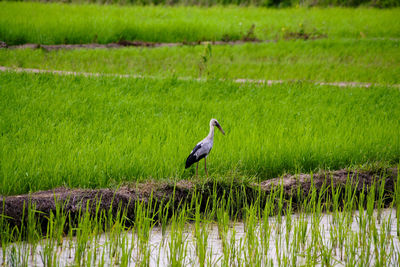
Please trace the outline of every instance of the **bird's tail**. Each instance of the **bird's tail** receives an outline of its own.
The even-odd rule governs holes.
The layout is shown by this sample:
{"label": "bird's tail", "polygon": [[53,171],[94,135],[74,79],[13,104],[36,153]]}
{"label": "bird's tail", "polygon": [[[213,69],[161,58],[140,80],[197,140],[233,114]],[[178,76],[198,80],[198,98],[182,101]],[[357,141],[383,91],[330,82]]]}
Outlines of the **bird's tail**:
{"label": "bird's tail", "polygon": [[188,168],[196,162],[196,156],[195,156],[192,154],[190,154],[187,159],[186,161],[185,168],[186,169]]}

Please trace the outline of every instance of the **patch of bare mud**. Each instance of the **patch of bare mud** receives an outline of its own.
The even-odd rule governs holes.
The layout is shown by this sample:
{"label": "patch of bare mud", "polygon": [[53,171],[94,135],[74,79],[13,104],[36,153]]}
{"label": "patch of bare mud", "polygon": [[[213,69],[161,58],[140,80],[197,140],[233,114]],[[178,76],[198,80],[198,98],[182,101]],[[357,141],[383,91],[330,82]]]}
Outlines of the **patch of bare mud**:
{"label": "patch of bare mud", "polygon": [[33,44],[30,43],[18,45],[8,45],[4,42],[0,42],[0,48],[19,49],[42,49],[48,51],[66,49],[64,50],[81,49],[96,49],[100,48],[104,49],[113,48],[136,47],[144,47],[148,48],[165,47],[190,46],[211,44],[212,45],[242,45],[246,43],[266,43],[273,42],[272,40],[262,41],[255,39],[246,39],[242,40],[214,41],[209,41],[187,42],[170,43],[154,42],[136,41],[132,41],[122,40],[116,43],[100,44],[96,43],[84,44],[61,44],[55,45]]}
{"label": "patch of bare mud", "polygon": [[393,168],[385,171],[385,174],[379,173],[375,171],[355,171],[343,169],[336,171],[325,171],[313,174],[311,178],[311,174],[286,175],[280,178],[276,178],[264,181],[260,183],[260,187],[265,191],[268,192],[274,188],[282,186],[284,192],[288,195],[297,194],[298,189],[302,190],[304,195],[308,194],[310,188],[314,187],[318,190],[329,185],[334,188],[340,187],[344,188],[348,184],[351,188],[357,192],[361,192],[365,188],[370,187],[375,183],[385,178],[385,190],[392,193],[394,190],[394,183],[397,177],[397,169]]}
{"label": "patch of bare mud", "polygon": [[312,188],[318,191],[324,188],[331,187],[335,188],[349,186],[358,194],[364,189],[368,188],[374,183],[384,181],[384,189],[387,194],[386,201],[390,201],[398,173],[397,169],[390,169],[381,172],[365,171],[351,171],[343,169],[336,171],[315,173],[312,177],[308,174],[289,175],[264,181],[260,183],[245,184],[238,181],[215,181],[211,179],[200,181],[183,180],[176,183],[164,181],[163,182],[151,181],[124,186],[116,190],[110,189],[80,189],[58,188],[51,190],[22,195],[0,197],[1,202],[0,213],[11,219],[10,223],[19,226],[24,219],[22,214],[26,213],[28,204],[45,217],[51,212],[56,213],[56,203],[61,204],[63,211],[73,217],[88,208],[92,214],[97,208],[115,213],[119,209],[126,209],[128,217],[133,216],[136,201],[147,203],[151,200],[160,203],[172,200],[171,209],[175,208],[185,202],[189,203],[194,195],[201,195],[204,202],[216,192],[218,198],[227,197],[229,192],[236,191],[244,192],[248,202],[252,202],[261,191],[263,197],[267,197],[275,188],[283,188],[285,200],[291,198],[293,202],[300,201],[296,198],[300,189],[302,196],[307,196]]}

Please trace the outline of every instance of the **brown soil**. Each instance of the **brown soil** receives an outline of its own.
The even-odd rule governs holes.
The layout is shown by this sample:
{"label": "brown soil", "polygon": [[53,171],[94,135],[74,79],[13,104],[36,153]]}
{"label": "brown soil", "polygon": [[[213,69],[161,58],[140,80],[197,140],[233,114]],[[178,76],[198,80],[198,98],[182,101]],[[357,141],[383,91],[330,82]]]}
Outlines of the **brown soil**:
{"label": "brown soil", "polygon": [[397,176],[397,169],[393,168],[385,171],[384,174],[374,171],[351,171],[343,169],[341,170],[329,172],[322,172],[314,174],[311,180],[310,174],[286,175],[282,177],[264,181],[260,183],[261,188],[267,192],[278,186],[282,186],[286,195],[289,196],[301,189],[303,195],[307,195],[312,185],[318,190],[327,185],[335,188],[340,187],[344,188],[347,183],[358,193],[362,192],[363,187],[368,188],[378,180],[385,179],[385,191],[389,193],[394,191],[394,186]]}
{"label": "brown soil", "polygon": [[152,198],[160,203],[174,198],[173,204],[176,206],[190,200],[194,192],[202,195],[203,202],[216,191],[218,197],[223,197],[225,193],[234,190],[245,190],[248,202],[254,200],[254,196],[258,194],[260,189],[266,197],[274,188],[282,187],[284,191],[284,199],[290,199],[296,204],[299,189],[303,195],[307,196],[312,187],[318,191],[326,185],[344,188],[348,182],[358,195],[364,188],[371,186],[375,181],[385,179],[385,191],[387,195],[386,201],[391,201],[391,194],[394,190],[394,185],[398,174],[397,169],[389,169],[383,172],[352,171],[344,170],[329,172],[322,172],[314,174],[312,178],[309,174],[289,175],[264,181],[258,184],[248,184],[243,187],[243,183],[236,181],[215,181],[211,179],[200,181],[192,181],[184,180],[177,183],[152,181],[123,187],[116,190],[108,189],[76,189],[60,188],[23,195],[0,197],[2,204],[0,208],[0,213],[13,219],[9,220],[12,225],[20,226],[23,216],[27,209],[28,203],[36,210],[41,212],[43,218],[52,212],[56,213],[56,202],[61,203],[64,211],[73,217],[87,208],[92,212],[99,206],[100,210],[109,210],[115,213],[119,208],[126,209],[128,217],[134,214],[134,204],[138,201],[146,203]]}
{"label": "brown soil", "polygon": [[96,43],[86,44],[65,44],[53,45],[31,44],[30,43],[19,45],[12,45],[8,46],[5,42],[0,42],[0,48],[21,49],[29,48],[32,49],[42,49],[47,51],[65,49],[69,50],[74,49],[83,49],[111,48],[136,47],[171,47],[182,46],[186,45],[189,46],[209,44],[216,45],[239,45],[247,43],[259,43],[263,42],[265,43],[273,41],[261,41],[254,38],[248,38],[243,40],[229,41],[205,41],[193,42],[171,43],[160,43],[154,42],[136,41],[132,41],[122,40],[117,43],[101,44]]}

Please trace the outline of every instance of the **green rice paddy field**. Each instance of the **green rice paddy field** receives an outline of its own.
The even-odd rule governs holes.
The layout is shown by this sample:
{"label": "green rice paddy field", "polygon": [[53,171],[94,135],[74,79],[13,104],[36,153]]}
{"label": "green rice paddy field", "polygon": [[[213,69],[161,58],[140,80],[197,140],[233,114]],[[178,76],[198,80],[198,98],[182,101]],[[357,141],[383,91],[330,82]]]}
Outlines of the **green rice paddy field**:
{"label": "green rice paddy field", "polygon": [[222,40],[236,40],[241,39],[248,34],[250,29],[254,25],[253,37],[263,40],[279,39],[287,37],[292,33],[306,33],[312,36],[326,36],[330,38],[398,38],[400,34],[399,8],[385,9],[361,8],[303,8],[271,9],[251,7],[239,7],[235,6],[225,7],[218,6],[207,8],[197,7],[133,6],[73,4],[66,4],[56,3],[50,4],[26,2],[0,2],[0,40],[10,45],[25,43],[53,44],[90,43],[94,42],[103,43],[117,42],[121,40],[137,40],[155,42],[188,42]]}
{"label": "green rice paddy field", "polygon": [[[273,39],[278,42],[212,46],[206,45],[148,48],[53,50],[33,49],[0,49],[0,66],[99,73],[140,75],[144,78],[64,76],[49,74],[25,74],[10,72],[0,74],[1,114],[1,157],[0,194],[6,195],[23,193],[65,185],[72,187],[106,187],[124,182],[141,181],[149,179],[187,179],[193,175],[193,170],[184,170],[184,161],[194,144],[206,135],[210,118],[216,117],[227,132],[226,136],[216,134],[215,147],[209,158],[210,173],[215,176],[244,176],[256,180],[263,180],[290,172],[308,172],[320,169],[335,169],[366,164],[396,165],[400,157],[400,92],[398,87],[400,74],[400,24],[396,18],[400,9],[373,9],[315,8],[269,9],[249,7],[159,7],[82,5],[0,2],[0,39],[10,45],[31,42],[46,44],[98,42],[103,43],[130,40],[174,42],[229,39],[240,40],[254,23],[254,37],[262,40]],[[256,84],[238,84],[229,80],[238,78],[294,81],[272,86]],[[318,86],[315,82],[360,82],[376,84],[370,88]],[[324,38],[318,40],[287,40],[287,34],[301,32]],[[202,77],[203,81],[189,80]]]}
{"label": "green rice paddy field", "polygon": [[[398,266],[400,259],[400,181],[399,177],[400,149],[400,9],[348,8],[300,8],[270,9],[253,7],[137,6],[16,2],[0,2],[0,40],[9,46],[29,43],[54,44],[110,43],[122,40],[152,42],[186,42],[259,39],[266,42],[237,45],[197,45],[153,48],[129,47],[118,49],[63,49],[59,50],[7,48],[0,50],[0,266],[137,266],[344,266]],[[311,173],[345,168],[342,184],[328,183],[314,186],[312,177],[309,185],[290,192],[282,185],[268,188],[268,179],[288,174]],[[207,160],[209,175],[207,179],[201,164],[198,177],[194,179],[195,167],[184,169],[186,158],[196,143],[208,134],[210,118],[217,118],[227,135],[215,132],[214,147]],[[369,184],[355,184],[350,169],[369,171]],[[251,82],[238,83],[235,79],[282,80],[279,84]],[[24,196],[14,196],[62,186],[66,188]],[[350,82],[342,86],[322,85],[321,82]],[[68,188],[104,188],[98,191],[72,190]],[[27,68],[50,71],[46,73],[30,73]],[[77,74],[51,73],[52,70],[73,71]]]}
{"label": "green rice paddy field", "polygon": [[[111,74],[133,74],[142,78],[63,76],[52,74],[25,74],[11,71],[0,73],[1,114],[0,118],[1,136],[0,194],[7,195],[23,193],[65,185],[72,187],[105,187],[127,182],[155,179],[187,179],[193,175],[193,169],[184,170],[184,160],[194,145],[206,135],[210,118],[216,117],[227,132],[226,136],[216,134],[215,147],[209,158],[211,175],[220,177],[241,176],[261,181],[287,173],[308,172],[323,169],[336,169],[367,164],[397,165],[400,157],[400,89],[400,40],[399,9],[298,8],[272,9],[249,7],[185,7],[93,5],[0,2],[0,39],[9,45],[30,42],[45,44],[109,43],[121,40],[159,42],[176,42],[210,40],[241,40],[254,23],[253,37],[274,42],[211,46],[206,45],[146,48],[53,50],[35,49],[0,49],[0,65],[11,68],[30,68]],[[370,83],[370,88],[321,86],[314,82],[344,82]],[[284,80],[282,84],[271,86],[260,84],[237,84],[232,79]],[[290,39],[293,33],[320,38],[315,40]]]}
{"label": "green rice paddy field", "polygon": [[212,46],[211,51],[207,51],[207,45],[171,47],[145,48],[97,49],[59,50],[48,51],[41,49],[34,50],[28,49],[0,49],[0,65],[11,67],[34,68],[40,69],[115,74],[126,74],[159,77],[174,77],[225,79],[243,79],[294,80],[336,82],[340,81],[374,83],[389,85],[394,84],[400,84],[400,40],[365,40],[343,39],[336,40],[322,39],[313,41],[283,41],[266,43],[235,45],[222,45]]}
{"label": "green rice paddy field", "polygon": [[260,179],[272,178],[287,172],[307,172],[319,169],[337,169],[357,164],[380,162],[394,164],[399,163],[400,147],[400,89],[391,87],[353,88],[342,88],[330,86],[318,86],[308,83],[287,83],[273,86],[215,81],[180,81],[176,79],[147,79],[70,76],[62,76],[50,74],[18,74],[10,72],[0,74],[1,88],[1,193],[7,195],[52,188],[63,185],[75,187],[105,187],[123,181],[170,178],[175,179],[188,178],[193,175],[193,168],[185,171],[184,163],[193,146],[208,133],[209,118],[217,118],[227,133],[225,137],[216,133],[215,147],[209,158],[209,169],[213,176],[245,175]]}

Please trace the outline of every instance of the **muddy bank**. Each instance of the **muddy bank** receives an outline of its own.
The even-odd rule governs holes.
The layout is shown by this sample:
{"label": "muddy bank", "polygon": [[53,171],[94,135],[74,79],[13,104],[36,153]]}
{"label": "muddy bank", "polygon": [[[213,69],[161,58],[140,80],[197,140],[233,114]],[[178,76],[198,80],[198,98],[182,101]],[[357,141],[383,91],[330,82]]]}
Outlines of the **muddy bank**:
{"label": "muddy bank", "polygon": [[137,40],[133,41],[125,40],[120,40],[116,42],[105,44],[94,43],[82,44],[65,44],[49,45],[29,43],[14,45],[8,45],[5,41],[0,41],[0,48],[19,49],[23,49],[27,48],[34,49],[42,49],[46,51],[65,49],[83,49],[110,48],[137,47],[146,47],[150,48],[155,47],[167,47],[186,46],[205,45],[209,44],[214,45],[240,45],[248,43],[265,43],[276,42],[280,40],[315,40],[323,38],[327,38],[327,35],[316,31],[306,32],[304,30],[296,31],[292,31],[284,30],[283,36],[268,40],[260,40],[254,35],[255,25],[253,24],[246,33],[241,36],[240,39],[235,39],[228,35],[224,35],[221,40],[186,42],[188,41],[170,43],[164,42],[150,42]]}
{"label": "muddy bank", "polygon": [[107,49],[111,48],[138,47],[152,48],[161,47],[193,46],[198,45],[205,45],[209,44],[214,45],[242,45],[248,43],[266,43],[273,42],[273,40],[269,40],[263,41],[255,39],[257,40],[247,40],[225,41],[208,41],[188,42],[168,43],[156,42],[134,41],[130,41],[122,40],[116,43],[102,44],[95,43],[85,44],[62,44],[54,45],[32,44],[30,43],[18,45],[8,45],[4,42],[0,42],[0,48],[19,49],[42,49],[46,51],[58,50],[65,49],[63,50],[82,49],[96,49],[100,48]]}
{"label": "muddy bank", "polygon": [[313,187],[318,190],[327,186],[335,188],[339,187],[343,188],[349,184],[354,191],[361,193],[364,187],[366,189],[371,187],[375,183],[384,181],[385,191],[388,192],[394,192],[394,186],[397,179],[398,172],[396,168],[392,168],[387,170],[377,171],[362,171],[342,170],[326,172],[314,173],[312,178],[310,174],[286,175],[282,177],[264,181],[260,183],[260,186],[264,191],[269,192],[271,188],[282,187],[286,196],[293,196],[300,189],[303,193],[303,195],[307,195],[311,188]]}
{"label": "muddy bank", "polygon": [[[190,203],[194,196],[202,196],[202,206],[206,205],[207,200],[215,195],[219,199],[237,195],[246,196],[241,200],[251,204],[257,197],[266,198],[275,190],[283,189],[283,196],[285,200],[292,199],[294,205],[300,205],[304,198],[299,200],[299,196],[306,197],[313,188],[318,192],[327,187],[351,187],[354,193],[358,194],[364,189],[370,188],[374,183],[384,181],[385,197],[386,202],[391,203],[398,172],[396,168],[380,171],[356,171],[342,170],[316,173],[312,177],[308,174],[288,175],[278,178],[268,180],[258,183],[245,183],[236,180],[226,181],[221,180],[215,181],[211,179],[191,181],[183,180],[175,184],[171,182],[164,181],[160,182],[152,181],[122,187],[116,190],[108,189],[76,189],[60,188],[23,195],[0,197],[2,204],[0,208],[0,213],[8,217],[11,225],[20,226],[26,219],[23,214],[27,212],[28,205],[34,208],[44,219],[51,212],[56,213],[56,203],[62,208],[64,213],[68,214],[73,218],[80,213],[86,210],[93,214],[96,209],[106,211],[115,214],[118,209],[127,209],[127,217],[134,217],[135,203],[140,202],[147,203],[151,201],[155,203],[161,203],[172,202],[171,209],[175,209],[184,203]],[[239,210],[242,203],[236,203]],[[329,194],[329,190],[324,190]]]}

